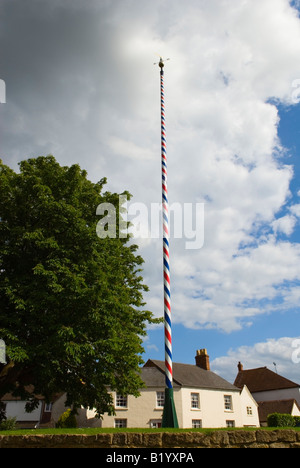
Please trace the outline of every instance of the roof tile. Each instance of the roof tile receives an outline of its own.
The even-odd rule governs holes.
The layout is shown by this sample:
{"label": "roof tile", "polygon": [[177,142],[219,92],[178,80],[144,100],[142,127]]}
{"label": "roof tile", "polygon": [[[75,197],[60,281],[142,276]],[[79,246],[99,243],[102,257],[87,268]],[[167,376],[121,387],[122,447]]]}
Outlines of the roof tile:
{"label": "roof tile", "polygon": [[299,388],[300,385],[285,378],[270,370],[266,367],[256,368],[257,369],[243,370],[239,371],[235,380],[234,385],[241,388],[246,385],[251,393],[266,391],[283,389],[292,388]]}

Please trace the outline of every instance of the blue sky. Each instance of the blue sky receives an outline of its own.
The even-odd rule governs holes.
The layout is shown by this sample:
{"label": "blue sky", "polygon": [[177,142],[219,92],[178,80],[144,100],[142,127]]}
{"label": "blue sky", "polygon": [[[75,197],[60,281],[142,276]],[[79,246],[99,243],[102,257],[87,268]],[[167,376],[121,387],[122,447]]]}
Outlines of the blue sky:
{"label": "blue sky", "polygon": [[[165,89],[169,201],[178,205],[204,203],[204,243],[201,249],[186,250],[186,239],[171,239],[171,279],[174,361],[192,363],[197,349],[207,347],[213,369],[229,380],[235,379],[237,361],[242,360],[245,368],[277,365],[278,371],[289,378],[300,381],[299,365],[292,361],[295,340],[299,338],[300,266],[300,103],[300,36],[299,3],[286,0],[188,0],[184,3],[180,0],[64,0],[0,0],[0,37],[1,41],[0,78],[6,82],[6,104],[0,104],[0,156],[5,163],[16,169],[20,160],[52,153],[62,165],[81,164],[93,182],[107,176],[109,190],[120,193],[128,189],[133,195],[132,202],[148,207],[161,202],[159,68],[153,65],[160,55],[171,58],[165,66]],[[162,241],[148,235],[136,241],[145,260],[144,278],[151,291],[146,295],[147,306],[157,317],[163,314]],[[145,345],[145,358],[164,359],[163,328],[150,329]]]}

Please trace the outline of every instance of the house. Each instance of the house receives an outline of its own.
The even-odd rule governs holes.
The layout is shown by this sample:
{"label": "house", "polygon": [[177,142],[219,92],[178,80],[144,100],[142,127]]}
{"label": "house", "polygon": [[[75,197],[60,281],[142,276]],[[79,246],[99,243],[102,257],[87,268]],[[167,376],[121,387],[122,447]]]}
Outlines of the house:
{"label": "house", "polygon": [[15,418],[19,428],[32,428],[36,427],[39,423],[41,419],[44,412],[43,403],[42,399],[39,399],[38,407],[31,413],[27,413],[25,410],[25,401],[22,401],[19,397],[15,397],[10,394],[6,394],[1,398],[1,402],[4,403],[6,418]]}
{"label": "house", "polygon": [[238,366],[238,373],[235,380],[234,385],[241,389],[246,385],[259,407],[259,417],[261,425],[266,425],[268,414],[275,413],[283,413],[298,416],[300,409],[300,385],[270,370],[266,367],[244,370],[243,366],[239,361]]}
{"label": "house", "polygon": [[300,408],[296,400],[291,399],[287,400],[278,400],[258,402],[259,408],[259,417],[261,426],[267,426],[268,415],[275,413],[289,414],[293,416],[300,416]]}
{"label": "house", "polygon": [[[241,390],[225,380],[210,370],[209,359],[206,350],[197,350],[196,365],[173,363],[173,379],[174,399],[179,427],[187,428],[251,427],[249,426],[259,427],[258,405],[245,385]],[[165,365],[163,361],[153,360],[148,360],[141,370],[141,377],[145,384],[145,388],[140,389],[140,396],[136,398],[130,395],[125,396],[112,392],[116,414],[112,416],[104,415],[102,420],[96,419],[94,411],[86,411],[79,414],[78,422],[80,426],[100,426],[104,428],[119,427],[138,428],[156,428],[161,427],[164,403],[165,381]]]}
{"label": "house", "polygon": [[262,367],[254,369],[244,370],[243,366],[239,361],[238,368],[238,373],[234,383],[235,386],[241,388],[246,385],[257,402],[258,401],[283,400],[286,399],[295,399],[300,406],[300,385],[270,370],[266,367]]}
{"label": "house", "polygon": [[[65,400],[65,393],[56,394],[50,404],[47,403],[42,395],[34,395],[38,401],[38,405],[32,412],[28,413],[25,408],[26,402],[19,397],[16,397],[9,393],[7,393],[1,398],[1,402],[5,404],[5,413],[7,418],[16,418],[17,427],[21,429],[29,429],[39,427],[53,427],[60,416],[66,409],[64,404]],[[33,393],[33,386],[24,387],[29,393]]]}
{"label": "house", "polygon": [[26,402],[19,397],[15,397],[11,394],[7,393],[1,398],[1,402],[5,404],[5,413],[7,418],[15,418],[18,428],[27,429],[38,427],[43,427],[47,426],[50,421],[51,417],[52,404],[47,404],[42,396],[36,395],[36,397],[38,400],[38,406],[30,413],[26,412],[25,408]]}
{"label": "house", "polygon": [[[205,348],[197,351],[194,365],[178,363],[173,363],[173,379],[174,399],[179,426],[181,428],[259,427],[258,405],[245,384],[241,389],[230,383],[210,370],[209,357]],[[82,408],[78,411],[77,420],[78,427],[96,427],[111,428],[115,427],[142,428],[161,428],[163,414],[165,391],[165,362],[157,360],[148,360],[141,370],[141,377],[145,385],[140,391],[140,396],[122,395],[111,391],[115,409],[115,416],[104,414],[102,419],[95,417],[95,410]],[[65,394],[55,396],[51,405],[47,405],[41,396],[38,408],[34,412],[29,414],[25,412],[25,402],[14,399],[11,395],[7,395],[2,399],[6,404],[7,416],[16,416],[20,427],[34,427],[38,425],[42,427],[53,427],[65,409]]]}

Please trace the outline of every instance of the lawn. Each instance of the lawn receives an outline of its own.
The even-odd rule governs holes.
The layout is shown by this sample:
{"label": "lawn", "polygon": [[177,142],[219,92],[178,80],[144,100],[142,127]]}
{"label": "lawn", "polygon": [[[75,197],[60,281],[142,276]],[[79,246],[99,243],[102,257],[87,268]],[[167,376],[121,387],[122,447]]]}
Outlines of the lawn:
{"label": "lawn", "polygon": [[95,428],[58,428],[36,429],[26,429],[14,430],[0,431],[0,435],[26,435],[49,434],[79,434],[92,435],[104,433],[118,433],[122,432],[141,433],[170,432],[174,432],[178,433],[185,432],[199,432],[207,434],[216,431],[249,431],[264,430],[268,431],[277,430],[293,430],[300,431],[300,427],[294,427],[276,428],[264,427],[260,428],[255,427],[251,428],[232,428],[200,429],[191,429],[193,428],[185,429],[164,428],[156,429],[134,428]]}

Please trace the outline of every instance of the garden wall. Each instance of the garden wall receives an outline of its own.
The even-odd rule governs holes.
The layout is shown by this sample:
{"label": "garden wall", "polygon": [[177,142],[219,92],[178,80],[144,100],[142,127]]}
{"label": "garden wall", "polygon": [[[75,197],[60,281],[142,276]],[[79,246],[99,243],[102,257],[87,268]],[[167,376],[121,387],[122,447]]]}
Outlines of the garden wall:
{"label": "garden wall", "polygon": [[0,435],[0,448],[104,448],[108,449],[137,448],[149,448],[158,449],[183,448],[187,449],[204,448],[300,448],[300,432],[292,430],[278,430],[269,431],[265,430],[241,431],[237,430],[233,431],[215,431],[208,434],[197,432],[180,432],[176,433],[168,432],[138,433],[127,432],[121,433],[103,433],[92,435],[78,435],[72,434],[54,435],[48,434],[38,435]]}

